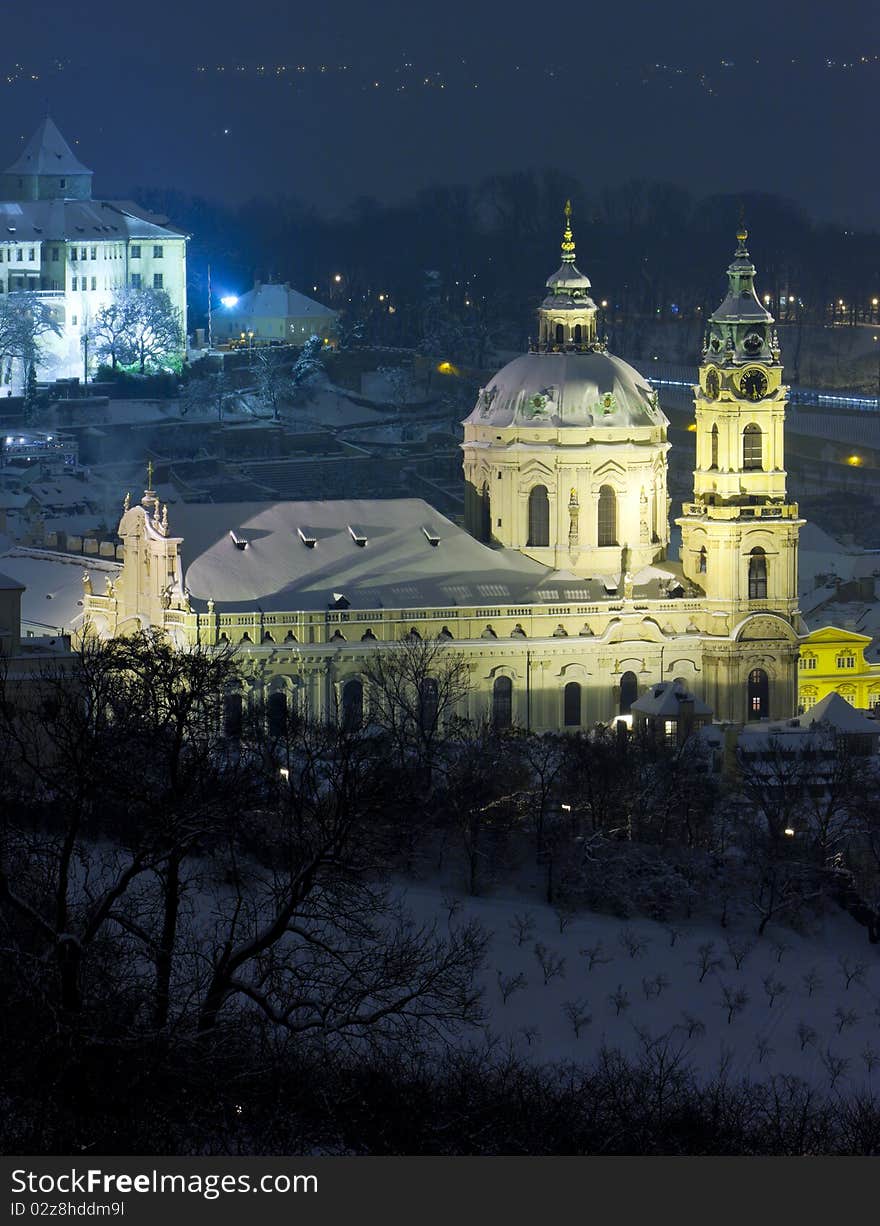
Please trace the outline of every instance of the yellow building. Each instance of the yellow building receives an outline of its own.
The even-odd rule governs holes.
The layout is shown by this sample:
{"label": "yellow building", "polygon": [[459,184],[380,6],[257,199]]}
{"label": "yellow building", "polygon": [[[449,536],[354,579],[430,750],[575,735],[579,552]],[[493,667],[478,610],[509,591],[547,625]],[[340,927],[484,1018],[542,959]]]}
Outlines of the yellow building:
{"label": "yellow building", "polygon": [[800,711],[808,711],[819,701],[831,693],[837,693],[853,706],[864,709],[880,708],[880,664],[872,664],[865,659],[865,651],[872,641],[870,636],[832,626],[817,629],[803,638],[799,662],[798,694]]}

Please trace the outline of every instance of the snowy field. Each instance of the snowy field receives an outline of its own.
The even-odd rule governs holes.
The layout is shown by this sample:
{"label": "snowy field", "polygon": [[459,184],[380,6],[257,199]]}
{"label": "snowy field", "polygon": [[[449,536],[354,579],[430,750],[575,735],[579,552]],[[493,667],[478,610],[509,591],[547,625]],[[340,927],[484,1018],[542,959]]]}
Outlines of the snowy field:
{"label": "snowy field", "polygon": [[593,913],[579,913],[562,932],[556,911],[529,898],[473,898],[446,890],[408,885],[402,889],[407,905],[419,921],[437,920],[440,929],[476,918],[491,936],[483,978],[490,1031],[513,1043],[516,1052],[537,1062],[572,1061],[590,1064],[604,1044],[636,1057],[649,1042],[667,1037],[699,1074],[709,1077],[724,1069],[730,1077],[763,1080],[774,1074],[794,1074],[826,1092],[880,1091],[880,957],[861,926],[842,913],[832,913],[805,936],[784,928],[768,929],[759,940],[751,930],[695,921],[678,921],[669,926],[642,919],[623,920]]}

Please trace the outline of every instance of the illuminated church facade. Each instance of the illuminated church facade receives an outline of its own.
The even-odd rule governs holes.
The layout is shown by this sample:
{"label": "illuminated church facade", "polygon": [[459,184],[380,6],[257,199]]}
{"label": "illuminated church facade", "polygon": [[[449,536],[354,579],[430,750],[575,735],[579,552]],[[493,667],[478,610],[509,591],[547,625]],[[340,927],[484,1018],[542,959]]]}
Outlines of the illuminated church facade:
{"label": "illuminated church facade", "polygon": [[418,499],[175,506],[172,519],[149,488],[138,503],[126,503],[118,530],[125,554],[120,572],[103,593],[85,591],[85,624],[106,637],[144,628],[169,634],[179,645],[234,643],[246,668],[242,703],[295,704],[319,717],[369,713],[369,688],[364,675],[373,653],[406,637],[441,638],[467,661],[472,685],[464,715],[541,731],[585,728],[628,714],[633,701],[659,682],[680,679],[724,721],[795,715],[800,624],[797,602],[798,509],[787,498],[782,446],[786,396],[773,321],[758,300],[744,231],[728,271],[729,293],[709,321],[696,395],[696,463],[693,499],[681,508],[682,561],[669,561],[668,422],[647,379],[609,351],[599,332],[590,281],[577,267],[568,210],[560,268],[547,281],[534,342],[490,380],[464,424],[465,527],[460,527]]}

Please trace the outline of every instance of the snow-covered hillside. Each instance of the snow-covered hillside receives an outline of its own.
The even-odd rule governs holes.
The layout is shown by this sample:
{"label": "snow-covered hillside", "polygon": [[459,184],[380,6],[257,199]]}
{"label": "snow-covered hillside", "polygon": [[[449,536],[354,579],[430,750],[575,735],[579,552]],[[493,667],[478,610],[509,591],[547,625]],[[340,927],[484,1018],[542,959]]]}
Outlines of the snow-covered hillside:
{"label": "snow-covered hillside", "polygon": [[711,1077],[723,1067],[730,1076],[762,1080],[773,1074],[794,1074],[822,1090],[843,1094],[880,1087],[880,958],[861,927],[844,914],[831,914],[809,936],[770,927],[760,941],[747,928],[721,928],[717,923],[680,921],[667,926],[644,919],[621,920],[593,913],[580,913],[562,930],[555,910],[524,897],[475,898],[412,884],[404,889],[406,904],[420,921],[437,918],[441,927],[477,918],[491,936],[483,979],[490,1031],[512,1042],[519,1053],[538,1062],[569,1060],[590,1064],[604,1044],[636,1057],[648,1042],[667,1036],[698,1073]]}

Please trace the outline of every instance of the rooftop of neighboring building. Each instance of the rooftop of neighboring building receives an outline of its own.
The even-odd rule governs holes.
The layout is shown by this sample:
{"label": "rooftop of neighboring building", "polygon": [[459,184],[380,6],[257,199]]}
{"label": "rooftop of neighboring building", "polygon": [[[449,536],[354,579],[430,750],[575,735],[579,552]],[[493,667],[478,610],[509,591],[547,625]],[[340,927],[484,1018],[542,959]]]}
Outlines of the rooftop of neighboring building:
{"label": "rooftop of neighboring building", "polygon": [[335,318],[338,312],[292,288],[289,283],[262,283],[258,281],[253,288],[240,296],[234,306],[230,307],[230,314],[236,317],[269,318]]}

